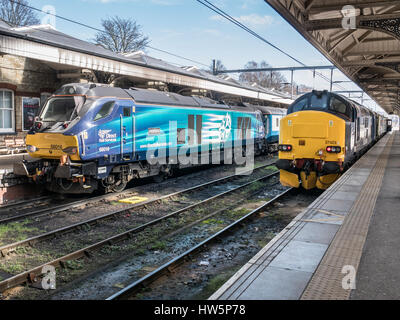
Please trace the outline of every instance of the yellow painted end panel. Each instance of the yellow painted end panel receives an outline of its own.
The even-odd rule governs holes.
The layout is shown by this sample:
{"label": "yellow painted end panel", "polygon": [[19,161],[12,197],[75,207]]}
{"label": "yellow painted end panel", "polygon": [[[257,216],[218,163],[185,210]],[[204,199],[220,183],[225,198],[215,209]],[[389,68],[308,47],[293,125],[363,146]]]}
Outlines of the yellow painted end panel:
{"label": "yellow painted end panel", "polygon": [[317,179],[317,175],[315,171],[309,172],[311,173],[307,176],[303,170],[300,174],[301,179],[303,188],[307,190],[310,190],[315,188],[316,187]]}
{"label": "yellow painted end panel", "polygon": [[280,170],[280,183],[284,186],[290,187],[299,188],[300,184],[298,175],[294,173],[291,173],[285,170]]}
{"label": "yellow painted end panel", "polygon": [[321,176],[317,181],[316,186],[318,189],[325,190],[329,188],[336,180],[340,178],[341,174],[328,174],[330,175]]}
{"label": "yellow painted end panel", "polygon": [[[287,115],[281,119],[280,128],[280,133],[279,144],[290,144],[293,148],[291,152],[279,152],[279,158],[291,160],[298,159],[320,159],[326,161],[343,161],[345,156],[345,135],[346,125],[344,120],[336,116],[329,113],[318,111],[302,111]],[[327,153],[326,146],[341,146],[343,151],[337,154]],[[318,155],[318,150],[323,150],[322,157]]]}
{"label": "yellow painted end panel", "polygon": [[79,147],[78,140],[76,136],[67,136],[62,134],[56,133],[37,133],[33,135],[28,134],[26,138],[26,145],[30,145],[34,146],[39,149],[34,153],[29,152],[29,155],[35,158],[52,159],[59,159],[63,155],[67,155],[62,150],[68,147],[78,147],[78,153],[75,155],[70,155],[70,160],[77,161],[81,160],[79,155]]}
{"label": "yellow painted end panel", "polygon": [[293,124],[293,135],[292,133],[293,138],[320,138],[324,139],[326,138],[328,133],[327,126],[323,124],[318,124],[312,123],[314,124],[304,123],[295,123],[297,124]]}

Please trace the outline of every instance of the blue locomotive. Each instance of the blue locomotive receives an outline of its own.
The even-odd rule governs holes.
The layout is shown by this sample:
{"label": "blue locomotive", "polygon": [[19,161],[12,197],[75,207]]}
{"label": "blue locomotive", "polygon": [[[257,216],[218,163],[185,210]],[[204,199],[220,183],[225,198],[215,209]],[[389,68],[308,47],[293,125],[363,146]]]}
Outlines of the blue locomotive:
{"label": "blue locomotive", "polygon": [[[14,174],[27,176],[37,183],[45,183],[49,190],[67,193],[89,193],[100,188],[104,192],[120,192],[131,179],[153,176],[164,177],[171,175],[174,169],[208,162],[203,160],[218,154],[217,160],[227,159],[227,152],[231,158],[234,150],[239,148],[243,156],[250,141],[256,154],[268,151],[274,143],[278,141],[279,129],[275,125],[274,115],[285,111],[249,105],[232,106],[203,97],[185,96],[174,93],[135,88],[125,89],[96,84],[65,84],[47,100],[26,138],[27,152],[38,161],[15,163]],[[272,122],[265,131],[264,123],[270,123],[269,118]]]}

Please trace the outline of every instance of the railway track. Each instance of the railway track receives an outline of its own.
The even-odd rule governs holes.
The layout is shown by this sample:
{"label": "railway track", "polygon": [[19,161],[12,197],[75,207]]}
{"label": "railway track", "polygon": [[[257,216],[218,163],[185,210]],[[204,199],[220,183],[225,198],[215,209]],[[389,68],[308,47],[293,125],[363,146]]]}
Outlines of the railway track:
{"label": "railway track", "polygon": [[188,260],[193,259],[194,256],[205,247],[211,244],[220,238],[231,232],[235,228],[246,220],[252,217],[256,214],[262,211],[266,207],[281,199],[293,190],[292,187],[281,192],[272,199],[265,202],[245,215],[229,224],[221,230],[213,234],[203,241],[187,250],[169,261],[158,267],[158,268],[135,281],[119,291],[108,297],[106,300],[121,300],[128,299],[137,293],[144,290],[148,286],[161,277],[172,272],[176,268],[184,263]]}
{"label": "railway track", "polygon": [[[210,203],[220,201],[242,190],[258,183],[264,182],[274,177],[277,183],[277,178],[278,172],[274,172],[235,187],[230,186],[227,190],[207,198],[196,201],[184,207],[167,214],[157,217],[141,217],[144,222],[131,228],[127,228],[122,232],[116,234],[112,227],[107,237],[72,252],[62,255],[44,263],[7,278],[0,282],[0,292],[26,282],[33,283],[37,280],[44,266],[50,265],[63,267],[67,261],[75,260],[85,256],[90,257],[92,252],[97,250],[105,246],[114,244],[122,241],[131,239],[140,234],[145,238],[145,231],[151,227],[162,223],[189,212],[194,212],[195,209]],[[55,230],[33,237],[13,243],[2,246],[0,250],[3,259],[7,258],[9,260],[18,255],[19,249],[24,248],[35,250],[39,250],[38,256],[41,250],[36,248],[41,245],[45,248],[47,247],[42,244],[57,241],[64,241],[63,237],[75,230],[79,233],[78,238],[85,237],[85,230],[93,228],[92,233],[98,226],[103,227],[103,222],[108,220],[119,221],[118,217],[126,216],[131,214],[133,209],[142,207],[187,193],[192,193],[201,189],[208,189],[212,186],[231,181],[237,179],[237,176],[229,176],[171,194],[167,195],[160,198],[151,200],[119,210],[104,215]],[[272,164],[266,164],[254,170],[261,171]],[[233,197],[230,201],[234,205],[238,204]],[[200,221],[205,217],[199,217]],[[214,190],[211,194],[215,194]],[[13,252],[13,256],[9,254]]]}
{"label": "railway track", "polygon": [[34,208],[39,205],[39,206],[45,203],[49,203],[51,199],[49,196],[40,196],[42,197],[31,199],[21,200],[21,201],[4,204],[0,204],[0,215],[6,214],[11,211],[18,212],[23,210],[20,209],[25,209],[25,207],[30,209]]}
{"label": "railway track", "polygon": [[[25,200],[18,203],[6,205],[0,207],[0,225],[23,220],[29,218],[40,218],[45,216],[57,214],[69,210],[98,203],[102,201],[109,200],[126,198],[135,194],[135,187],[133,187],[117,194],[107,194],[98,196],[94,196],[76,201],[66,200],[67,202],[55,206],[47,207],[51,202],[52,198],[47,196],[32,200]],[[222,183],[232,179],[236,179],[238,175],[231,175],[210,182],[209,186],[215,183]],[[268,162],[253,169],[255,170],[259,170],[269,166],[274,165],[274,162]],[[145,205],[153,201],[148,201],[132,206],[127,206],[128,209]],[[170,195],[159,198],[163,199],[174,196],[175,194]],[[204,186],[199,184],[198,189]],[[207,182],[203,185],[207,186]],[[192,190],[196,190],[195,186]],[[23,208],[19,207],[23,204]]]}

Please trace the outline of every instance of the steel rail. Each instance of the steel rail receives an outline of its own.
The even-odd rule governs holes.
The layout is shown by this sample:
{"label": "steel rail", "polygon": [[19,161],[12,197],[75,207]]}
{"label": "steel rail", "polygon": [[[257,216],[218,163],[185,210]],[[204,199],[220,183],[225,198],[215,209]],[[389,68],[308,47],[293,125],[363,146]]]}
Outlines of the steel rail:
{"label": "steel rail", "polygon": [[[101,221],[107,220],[113,218],[117,215],[125,214],[132,209],[118,209],[110,213],[104,215],[80,222],[45,233],[16,242],[4,245],[0,247],[0,253],[3,258],[8,253],[18,248],[26,246],[32,246],[36,243],[64,234],[78,228],[85,226],[91,226],[96,224]],[[243,188],[251,184],[271,177],[279,174],[279,170],[275,172],[267,175],[234,188],[223,192],[216,195],[190,205],[176,211],[171,214],[164,216],[152,221],[157,221],[188,210],[192,209],[192,208],[228,194]],[[159,198],[151,201],[152,202],[157,202],[163,198]]]}
{"label": "steel rail", "polygon": [[15,207],[26,204],[30,202],[33,202],[47,200],[47,199],[51,200],[52,199],[48,196],[42,196],[38,198],[36,198],[26,199],[21,201],[8,203],[0,205],[0,214],[4,211],[10,210],[10,208]]}
{"label": "steel rail", "polygon": [[156,280],[162,276],[166,273],[171,273],[171,269],[172,270],[181,264],[184,263],[186,258],[194,254],[205,246],[209,244],[232,229],[245,220],[264,209],[267,206],[271,204],[284,196],[293,190],[292,188],[286,190],[244,216],[232,223],[213,235],[209,237],[200,243],[164,264],[158,268],[119,291],[114,294],[105,300],[111,300],[122,299],[127,297],[133,294]]}
{"label": "steel rail", "polygon": [[[255,183],[264,180],[269,179],[279,174],[279,170],[265,176],[249,182],[237,187],[188,206],[166,215],[155,219],[134,228],[88,246],[39,266],[6,279],[0,282],[0,293],[19,284],[27,282],[35,282],[36,277],[41,274],[44,266],[51,265],[55,267],[59,266],[63,266],[66,261],[78,259],[84,256],[90,257],[90,252],[98,249],[106,245],[111,245],[118,242],[132,238],[134,234],[142,231],[148,227],[156,224],[167,219],[182,213],[195,207],[238,190]],[[13,250],[23,245],[31,245],[35,242],[40,241],[39,239],[28,239],[0,248],[3,257],[8,252]],[[46,238],[55,236],[56,235],[43,234]],[[88,224],[86,223],[82,223],[79,225]],[[114,213],[110,215],[116,215]]]}
{"label": "steel rail", "polygon": [[[60,205],[49,208],[42,209],[34,211],[19,215],[17,215],[2,219],[0,219],[0,224],[4,224],[16,221],[30,217],[40,217],[61,212],[78,207],[84,205],[99,202],[99,201],[114,197],[117,195],[123,195],[128,194],[133,192],[134,187],[119,193],[108,194],[99,196],[93,197],[89,199],[84,199],[65,204]],[[188,188],[184,190],[168,195],[156,199],[159,200],[174,196],[181,192],[185,192],[206,186],[213,183],[223,182],[225,180],[234,178],[239,176],[234,174],[229,176],[214,180],[210,182],[205,183],[198,186]],[[129,210],[133,208],[142,206],[153,202],[153,200],[125,207]],[[264,168],[275,164],[275,162],[270,163],[259,166],[253,169],[255,170],[259,170]]]}

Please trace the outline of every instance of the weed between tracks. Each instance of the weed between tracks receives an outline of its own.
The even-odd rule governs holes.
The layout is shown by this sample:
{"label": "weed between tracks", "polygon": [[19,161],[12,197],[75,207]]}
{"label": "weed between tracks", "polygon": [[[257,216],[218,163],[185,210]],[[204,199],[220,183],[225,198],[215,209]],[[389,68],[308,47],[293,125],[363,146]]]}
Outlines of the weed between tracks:
{"label": "weed between tracks", "polygon": [[[184,228],[187,224],[194,223],[206,212],[211,212],[227,205],[238,198],[238,194],[234,197],[229,199],[225,199],[217,204],[213,204],[204,208],[195,209],[176,218],[170,218],[161,226],[155,226],[138,235],[133,239],[117,245],[107,246],[94,253],[88,264],[88,259],[84,258],[65,263],[65,269],[60,269],[58,277],[61,283],[70,281],[71,279],[89,272],[100,265],[109,263],[119,257],[131,255],[136,256],[144,256],[149,251],[169,251],[171,247],[170,241],[165,240],[160,240],[175,230],[180,228]],[[28,251],[22,254],[21,260],[11,258],[14,263],[0,263],[0,268],[12,274],[20,272],[27,269],[31,265],[36,265],[40,262],[45,262],[82,247],[86,244],[95,242],[108,236],[107,232],[96,227],[86,229],[87,233],[82,240],[81,232],[69,234],[62,243],[53,245],[39,244],[36,249],[26,248]],[[223,220],[210,218],[203,221],[203,225],[209,225],[209,232],[216,232],[223,228],[226,224]],[[226,214],[231,219],[240,217],[248,212],[248,210],[243,209],[230,211]],[[252,191],[257,188],[252,186],[240,195],[243,196],[250,191]],[[117,228],[118,231],[126,231],[126,226]],[[258,189],[264,185],[262,183],[257,185]],[[179,197],[180,201],[184,201],[189,200]],[[105,225],[109,223],[101,223],[98,225]],[[28,298],[23,293],[21,297]],[[36,258],[30,259],[34,255]],[[115,233],[115,227],[112,232]],[[264,170],[261,174],[265,174]],[[129,227],[133,227],[130,223]],[[84,227],[81,231],[85,231]]]}
{"label": "weed between tracks", "polygon": [[[69,209],[64,213],[60,213],[53,215],[49,215],[42,217],[38,217],[20,222],[16,222],[0,225],[4,230],[2,234],[0,230],[0,245],[22,240],[46,232],[54,230],[63,226],[76,223],[88,219],[97,217],[115,210],[123,209],[129,206],[129,205],[118,202],[114,200],[103,200],[96,205],[92,204],[78,208]],[[153,203],[146,205],[142,208],[135,208],[133,213],[155,214],[156,209],[162,213],[168,211],[172,212],[180,204],[182,208],[189,201],[193,202],[209,196],[218,191],[218,185],[214,188],[207,187],[201,190],[197,190],[189,195],[178,195],[172,198],[162,199],[157,203]],[[238,176],[236,183],[244,183],[255,177],[262,176],[274,169],[273,165],[260,170],[249,176]],[[175,192],[173,185],[169,184],[161,191],[166,194]],[[143,194],[139,194],[150,199],[160,197],[157,193]],[[138,192],[132,192],[131,196]],[[124,198],[129,196],[125,195]]]}
{"label": "weed between tracks", "polygon": [[25,220],[20,222],[13,222],[8,224],[0,225],[0,245],[2,245],[10,242],[14,242],[26,239],[29,233],[40,231],[36,227],[32,227],[26,226],[31,223],[32,223],[32,221],[28,219]]}

